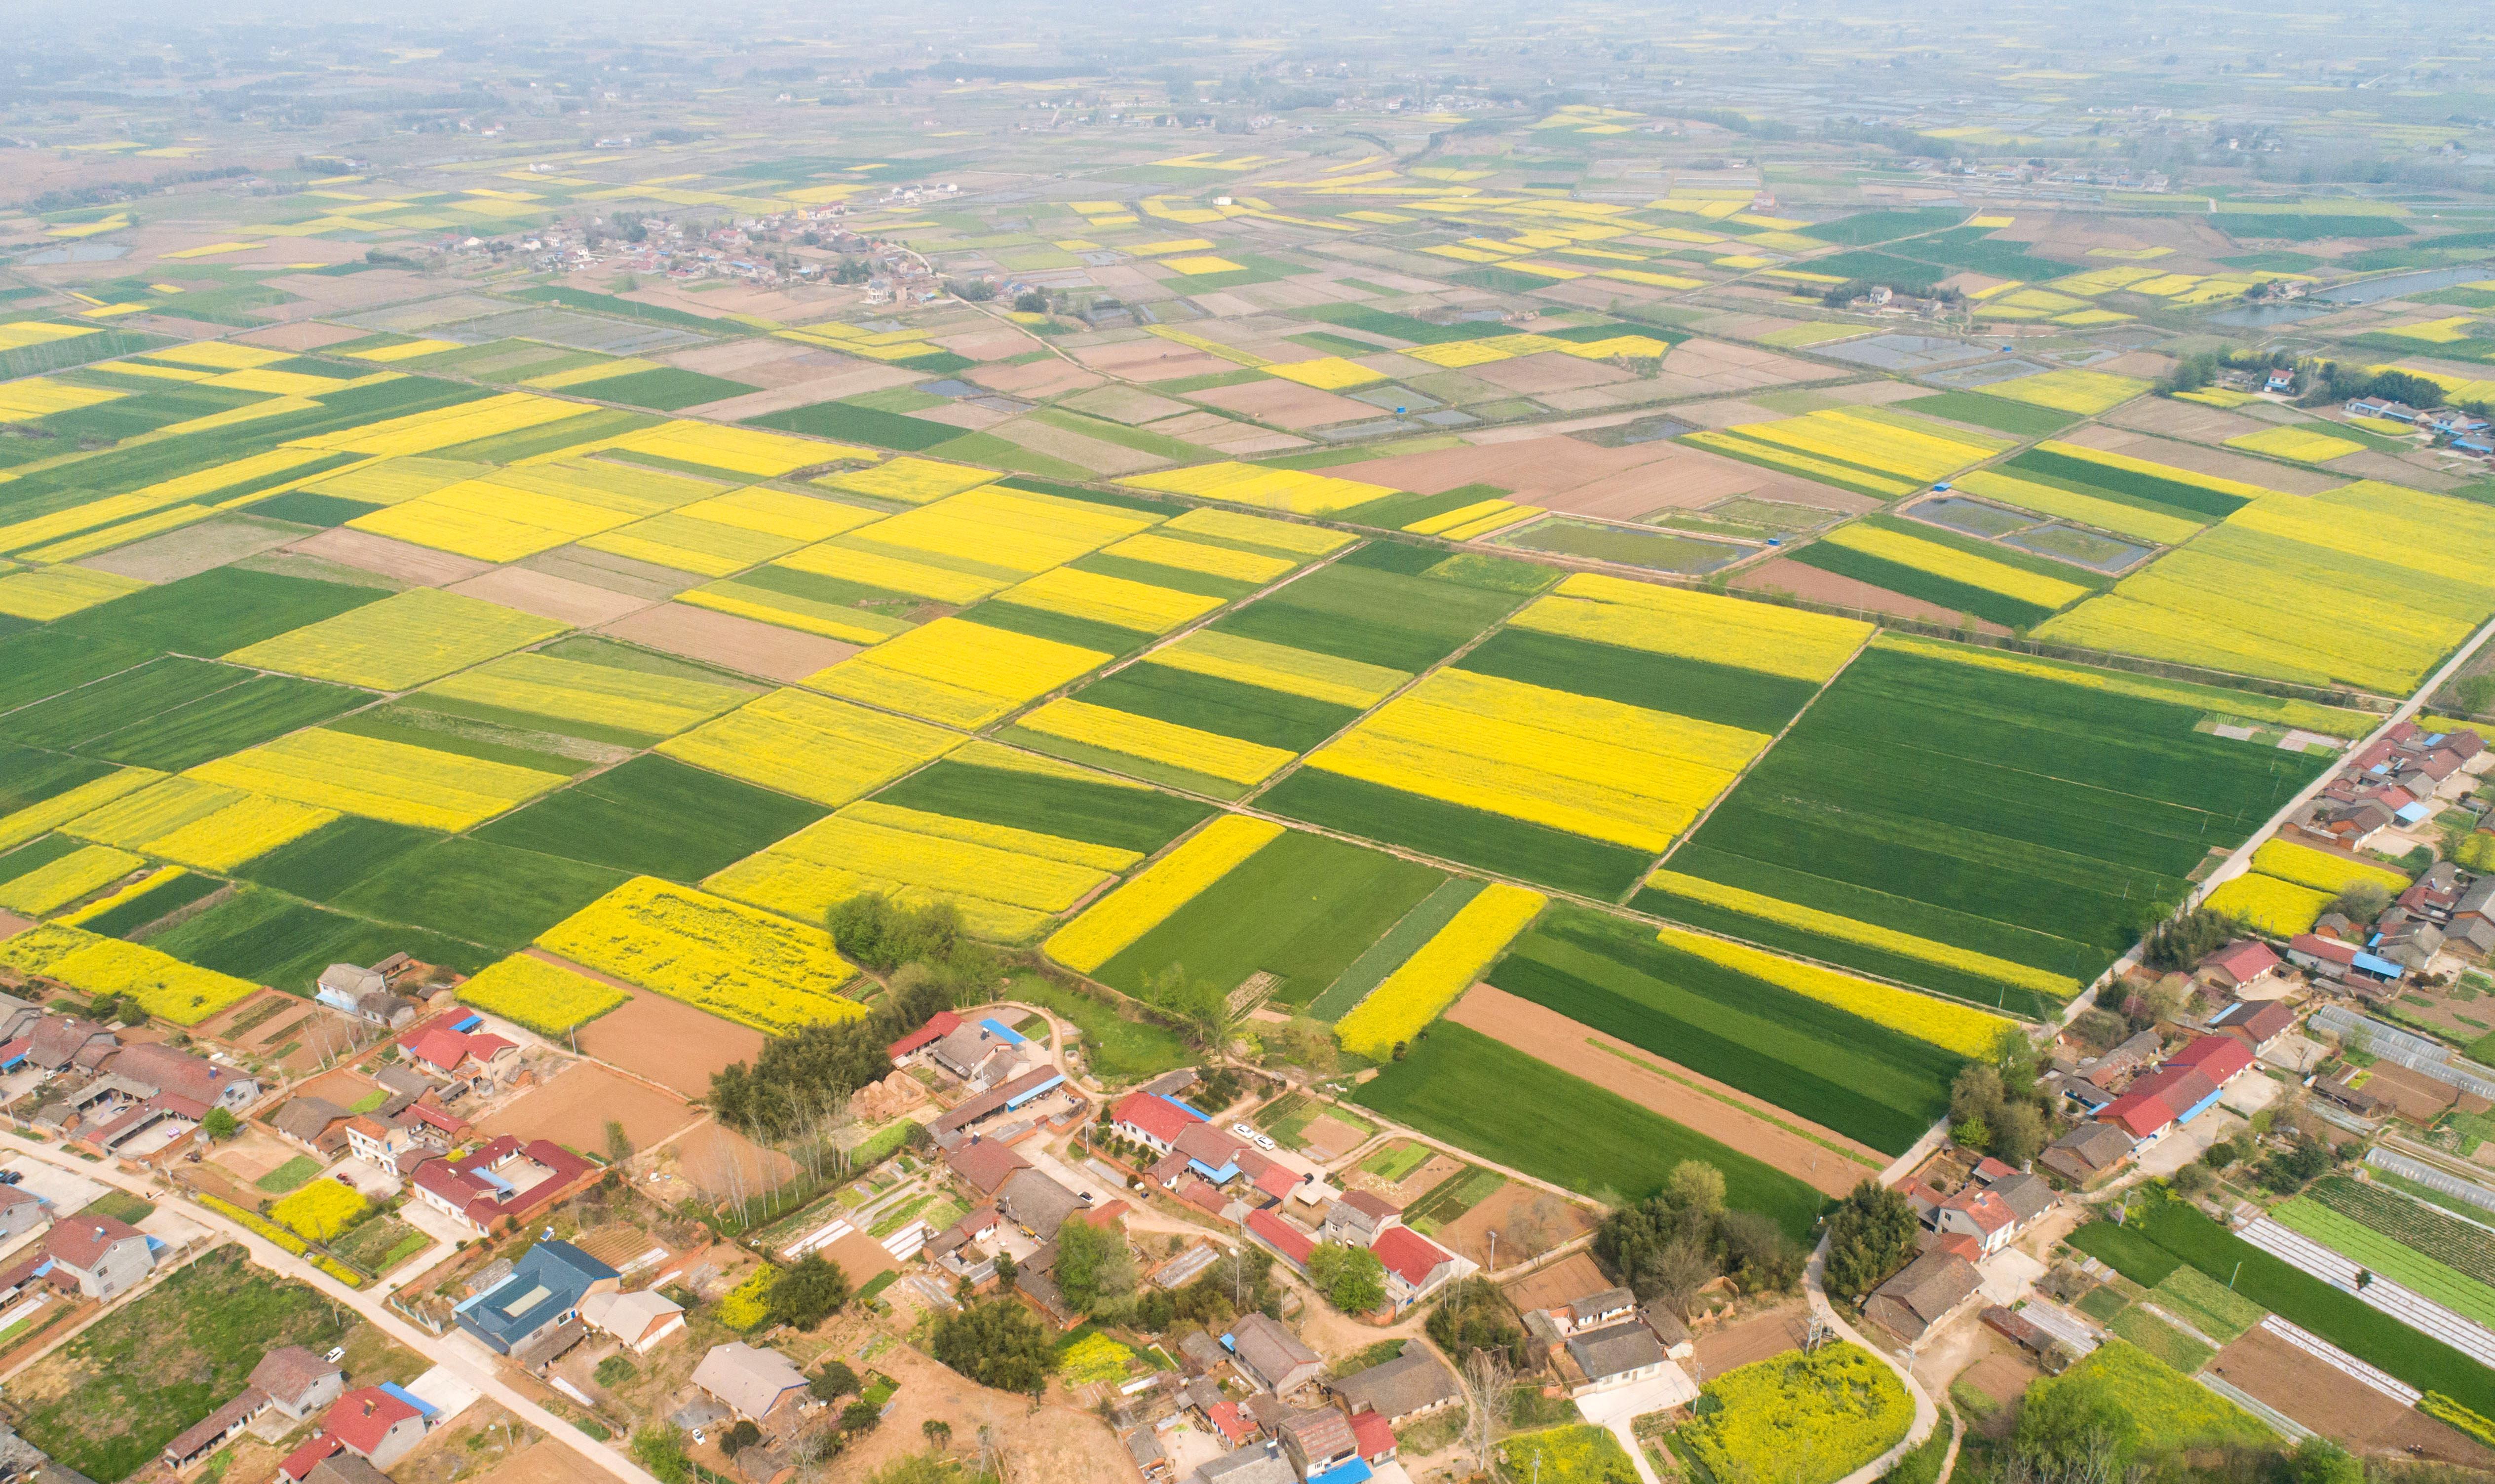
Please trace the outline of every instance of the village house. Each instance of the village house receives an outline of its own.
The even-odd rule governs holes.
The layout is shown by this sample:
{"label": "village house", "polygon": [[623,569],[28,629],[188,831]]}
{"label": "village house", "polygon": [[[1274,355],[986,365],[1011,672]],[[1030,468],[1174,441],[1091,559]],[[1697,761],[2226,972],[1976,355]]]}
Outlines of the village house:
{"label": "village house", "polygon": [[1318,1407],[1294,1409],[1278,1429],[1280,1439],[1306,1478],[1320,1478],[1359,1458],[1358,1442],[1347,1415],[1330,1405]]}
{"label": "village house", "polygon": [[2128,1159],[2134,1143],[2125,1130],[2111,1125],[2092,1122],[2079,1126],[2052,1142],[2039,1158],[2038,1163],[2082,1189],[2116,1169]]}
{"label": "village house", "polygon": [[512,1084],[523,1067],[520,1047],[501,1036],[437,1025],[402,1044],[412,1066],[450,1080],[447,1095],[454,1098],[467,1091],[485,1093]]}
{"label": "village house", "polygon": [[404,1175],[423,1159],[446,1154],[470,1129],[467,1122],[426,1101],[399,1101],[403,1095],[394,1095],[395,1109],[388,1103],[371,1113],[351,1115],[343,1127],[345,1141],[354,1155],[394,1175]]}
{"label": "village house", "polygon": [[2240,1002],[2227,1006],[2210,1017],[2205,1023],[2207,1031],[2232,1036],[2243,1042],[2256,1057],[2267,1050],[2296,1024],[2295,1012],[2278,1001]]}
{"label": "village house", "polygon": [[266,1352],[250,1374],[246,1387],[234,1399],[169,1442],[162,1456],[169,1468],[179,1473],[197,1466],[237,1435],[249,1429],[272,1441],[332,1402],[343,1392],[344,1374],[338,1367],[300,1345],[286,1345]]}
{"label": "village house", "polygon": [[737,1416],[766,1428],[790,1398],[804,1395],[807,1379],[787,1358],[777,1351],[736,1341],[713,1347],[695,1369],[691,1380]]}
{"label": "village house", "polygon": [[1219,1341],[1229,1351],[1240,1374],[1255,1387],[1280,1396],[1323,1376],[1324,1360],[1281,1323],[1259,1313],[1243,1316]]}
{"label": "village house", "polygon": [[385,976],[374,970],[347,964],[332,964],[320,975],[316,987],[316,1001],[371,1025],[393,1032],[405,1029],[419,1014],[419,1006],[413,1001],[391,993]]}
{"label": "village house", "polygon": [[1230,1453],[1202,1465],[1188,1478],[1187,1484],[1300,1484],[1300,1476],[1289,1460],[1280,1453],[1278,1444],[1251,1442]]}
{"label": "village house", "polygon": [[2253,1065],[2252,1051],[2240,1040],[2227,1036],[2202,1036],[2169,1057],[2158,1069],[2135,1079],[2123,1096],[2101,1111],[2097,1121],[2119,1128],[2133,1137],[2135,1150],[2148,1146],[2194,1119],[2218,1101],[2227,1084]]}
{"label": "village house", "polygon": [[1632,1317],[1626,1321],[1577,1332],[1564,1341],[1563,1354],[1585,1380],[1572,1388],[1572,1395],[1581,1396],[1623,1387],[1660,1375],[1668,1362],[1661,1341],[1643,1320]]}
{"label": "village house", "polygon": [[89,1298],[105,1302],[139,1283],[152,1270],[155,1264],[153,1241],[121,1221],[108,1216],[82,1215],[56,1224],[47,1239],[46,1252],[53,1264],[49,1275],[56,1287],[73,1288]]}
{"label": "village house", "polygon": [[1863,1306],[1865,1316],[1913,1345],[1919,1341],[1980,1295],[1981,1277],[1975,1265],[1960,1253],[1936,1247],[1925,1252],[1876,1288]]}
{"label": "village house", "polygon": [[267,1120],[280,1136],[325,1159],[334,1158],[348,1148],[346,1124],[353,1115],[335,1103],[317,1097],[308,1096],[292,1098]]}
{"label": "village house", "polygon": [[2262,993],[2275,983],[2275,974],[2284,963],[2266,943],[2257,940],[2245,940],[2229,944],[2203,958],[2198,969],[2202,981],[2242,999],[2266,997]]}
{"label": "village house", "polygon": [[620,1284],[616,1272],[566,1241],[539,1240],[518,1258],[508,1278],[459,1303],[453,1310],[455,1323],[498,1354],[512,1354],[551,1328],[575,1322],[584,1300],[592,1294],[612,1294]]}
{"label": "village house", "polygon": [[[1066,1078],[1055,1067],[1043,1065],[983,1091],[925,1126],[937,1147],[948,1150],[965,1138],[982,1135],[982,1131],[994,1123],[1000,1134],[1021,1135],[1017,1130],[996,1122],[1026,1114],[1042,1098],[1064,1086]],[[1067,1096],[1076,1110],[1086,1105],[1069,1092]]]}
{"label": "village house", "polygon": [[52,1203],[21,1186],[0,1186],[0,1243],[11,1242],[38,1229],[53,1219]]}
{"label": "village house", "polygon": [[954,1173],[982,1196],[992,1196],[1015,1173],[1032,1167],[1029,1161],[1006,1143],[974,1136],[945,1152],[945,1160]]}
{"label": "village house", "polygon": [[524,1145],[513,1135],[504,1135],[457,1159],[431,1157],[416,1166],[411,1186],[417,1199],[459,1221],[477,1236],[487,1235],[494,1221],[522,1220],[567,1191],[592,1170],[590,1163],[548,1140],[535,1139]]}
{"label": "village house", "polygon": [[344,1452],[366,1463],[376,1469],[387,1470],[421,1441],[437,1414],[436,1409],[393,1382],[360,1388],[338,1397],[323,1415],[317,1435],[280,1464],[280,1471],[292,1480],[306,1481],[323,1462]]}
{"label": "village house", "polygon": [[1996,1159],[1982,1159],[1967,1186],[1933,1208],[1930,1224],[1945,1240],[1963,1239],[1974,1247],[1970,1256],[1989,1256],[2002,1251],[2057,1202],[2043,1178],[2018,1171]]}
{"label": "village house", "polygon": [[595,1287],[579,1301],[578,1315],[589,1327],[613,1337],[634,1352],[644,1354],[686,1326],[683,1307],[654,1288],[626,1293]]}
{"label": "village house", "polygon": [[1356,1420],[1364,1413],[1375,1413],[1391,1427],[1400,1427],[1412,1420],[1440,1412],[1462,1404],[1464,1392],[1445,1364],[1425,1346],[1411,1345],[1396,1358],[1355,1373],[1333,1382],[1333,1388]]}

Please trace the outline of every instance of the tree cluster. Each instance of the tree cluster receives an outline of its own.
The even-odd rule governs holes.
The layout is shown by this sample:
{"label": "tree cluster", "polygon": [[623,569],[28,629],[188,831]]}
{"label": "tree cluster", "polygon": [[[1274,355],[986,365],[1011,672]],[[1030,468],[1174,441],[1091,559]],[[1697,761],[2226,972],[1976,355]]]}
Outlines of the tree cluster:
{"label": "tree cluster", "polygon": [[1951,1099],[1952,1137],[1961,1146],[1989,1154],[2009,1163],[2022,1166],[2035,1158],[2048,1139],[2048,1102],[2033,1043],[2016,1031],[2004,1032],[1992,1062],[1967,1064],[1953,1081]]}
{"label": "tree cluster", "polygon": [[1066,1303],[1076,1311],[1096,1317],[1113,1317],[1130,1311],[1138,1283],[1134,1258],[1124,1239],[1115,1231],[1094,1226],[1080,1220],[1068,1220],[1060,1229],[1056,1239],[1058,1252],[1053,1277]]}
{"label": "tree cluster", "polygon": [[930,1352],[940,1363],[970,1379],[995,1389],[1038,1396],[1056,1360],[1051,1335],[1022,1303],[1004,1296],[956,1309],[938,1320],[931,1335]]}
{"label": "tree cluster", "polygon": [[1227,1047],[1236,1035],[1242,1018],[1231,1008],[1228,990],[1210,980],[1190,977],[1184,965],[1174,963],[1143,979],[1139,998],[1179,1020],[1191,1039],[1205,1050],[1219,1052]]}
{"label": "tree cluster", "polygon": [[2240,925],[2231,916],[2203,908],[2196,908],[2189,912],[2163,917],[2147,926],[2143,936],[2143,960],[2149,967],[2169,971],[2187,971],[2198,965],[2202,958],[2242,936]]}
{"label": "tree cluster", "polygon": [[1373,1313],[1386,1304],[1382,1261],[1368,1249],[1330,1241],[1317,1246],[1309,1254],[1306,1264],[1312,1283],[1338,1311],[1356,1315]]}
{"label": "tree cluster", "polygon": [[1686,1159],[1675,1167],[1662,1190],[1648,1199],[1614,1211],[1596,1231],[1594,1252],[1643,1302],[1659,1303],[1684,1318],[1699,1290],[1727,1275],[1747,1294],[1789,1289],[1801,1277],[1805,1254],[1777,1225],[1758,1213],[1725,1209],[1723,1175],[1711,1164]]}
{"label": "tree cluster", "polygon": [[1919,1221],[1913,1207],[1900,1193],[1866,1177],[1828,1218],[1828,1252],[1822,1275],[1829,1293],[1858,1305],[1880,1283],[1917,1255]]}
{"label": "tree cluster", "polygon": [[1261,1249],[1249,1248],[1223,1255],[1215,1265],[1175,1294],[1156,1287],[1142,1291],[1131,1307],[1132,1324],[1147,1333],[1165,1333],[1178,1326],[1219,1327],[1248,1313],[1261,1313],[1279,1318],[1280,1290],[1271,1279],[1272,1255]]}
{"label": "tree cluster", "polygon": [[2447,402],[2447,392],[2439,384],[2411,372],[2324,360],[2307,363],[2309,392],[2300,400],[2311,406],[2375,396],[2422,408],[2439,407]]}
{"label": "tree cluster", "polygon": [[887,1045],[939,1011],[986,992],[1002,971],[993,952],[967,937],[950,903],[909,911],[877,894],[849,899],[832,910],[828,923],[843,953],[888,975],[888,990],[869,1015],[835,1024],[816,1024],[769,1039],[751,1067],[738,1062],[713,1075],[707,1103],[723,1123],[741,1131],[776,1138],[808,1127],[858,1088],[891,1072]]}
{"label": "tree cluster", "polygon": [[853,1290],[841,1267],[817,1253],[810,1253],[781,1273],[772,1284],[766,1303],[767,1321],[811,1331],[848,1302]]}
{"label": "tree cluster", "polygon": [[1462,1364],[1475,1351],[1489,1351],[1508,1367],[1524,1367],[1529,1352],[1517,1314],[1496,1283],[1476,1274],[1450,1286],[1429,1315],[1424,1328],[1432,1341]]}

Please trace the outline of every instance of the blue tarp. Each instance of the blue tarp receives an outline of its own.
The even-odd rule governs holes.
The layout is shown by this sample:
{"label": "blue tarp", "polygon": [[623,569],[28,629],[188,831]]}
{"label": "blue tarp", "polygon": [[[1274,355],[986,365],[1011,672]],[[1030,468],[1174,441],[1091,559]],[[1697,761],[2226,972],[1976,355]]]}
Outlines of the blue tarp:
{"label": "blue tarp", "polygon": [[1009,1109],[1017,1108],[1026,1102],[1050,1091],[1063,1082],[1063,1074],[1048,1078],[1038,1085],[1013,1096],[1006,1100],[1005,1107]]}
{"label": "blue tarp", "polygon": [[464,1033],[472,1031],[483,1024],[481,1015],[471,1012],[463,1017],[450,1023],[449,1029]]}
{"label": "blue tarp", "polygon": [[383,1382],[377,1389],[417,1409],[419,1413],[428,1419],[438,1415],[438,1408],[393,1382]]}
{"label": "blue tarp", "polygon": [[1211,1123],[1211,1117],[1184,1100],[1164,1095],[1158,1095],[1166,1101],[1201,1122]]}
{"label": "blue tarp", "polygon": [[1026,1043],[1024,1037],[993,1018],[985,1018],[980,1023],[981,1027],[992,1035],[1009,1045],[1020,1045]]}
{"label": "blue tarp", "polygon": [[1312,1474],[1308,1477],[1307,1484],[1364,1484],[1372,1477],[1372,1471],[1369,1464],[1357,1458],[1348,1463],[1320,1474]]}
{"label": "blue tarp", "polygon": [[2380,976],[2396,979],[2405,974],[2405,968],[2397,963],[2373,954],[2359,952],[2353,957],[2352,968]]}

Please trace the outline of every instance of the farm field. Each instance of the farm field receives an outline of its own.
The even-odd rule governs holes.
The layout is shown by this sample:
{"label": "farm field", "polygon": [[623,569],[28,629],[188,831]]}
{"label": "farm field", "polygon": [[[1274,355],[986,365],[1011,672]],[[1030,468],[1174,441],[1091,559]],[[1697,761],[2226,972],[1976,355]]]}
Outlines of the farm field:
{"label": "farm field", "polygon": [[[2212,849],[2230,848],[2318,769],[2318,758],[2202,733],[2191,693],[2163,699],[2071,684],[2049,670],[1995,667],[1930,640],[1884,640],[1859,659],[1664,867],[1672,875],[1638,902],[1667,916],[1694,901],[1693,925],[1728,930],[1742,917],[1765,925],[1742,935],[2027,1015],[2040,1014],[2096,975],[2136,936],[2138,902],[2172,900]],[[1777,908],[1786,903],[1905,936],[1913,943]],[[1679,877],[1737,888],[1768,902],[1673,886]]]}

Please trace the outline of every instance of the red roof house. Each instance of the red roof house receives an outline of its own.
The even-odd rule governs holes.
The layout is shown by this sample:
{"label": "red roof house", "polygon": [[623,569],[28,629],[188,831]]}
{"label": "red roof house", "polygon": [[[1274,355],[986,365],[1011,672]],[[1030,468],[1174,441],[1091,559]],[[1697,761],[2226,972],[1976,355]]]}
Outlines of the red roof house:
{"label": "red roof house", "polygon": [[2221,1035],[2200,1036],[2169,1058],[2167,1066],[2197,1068],[2213,1084],[2222,1087],[2233,1077],[2251,1067],[2254,1059],[2252,1049],[2237,1038]]}
{"label": "red roof house", "polygon": [[959,1016],[949,1010],[939,1010],[918,1029],[891,1043],[887,1053],[897,1067],[909,1056],[958,1030],[963,1024]]}
{"label": "red roof house", "polygon": [[1265,1209],[1248,1212],[1245,1223],[1249,1230],[1295,1266],[1304,1268],[1318,1243],[1311,1237]]}
{"label": "red roof house", "polygon": [[2236,989],[2262,981],[2281,966],[2282,960],[2267,944],[2256,939],[2232,943],[2204,958],[2200,967],[2218,982],[2231,989]]}
{"label": "red roof house", "polygon": [[1168,1098],[1140,1090],[1120,1100],[1113,1111],[1113,1125],[1123,1136],[1144,1143],[1157,1152],[1168,1153],[1188,1128],[1205,1124],[1203,1119]]}
{"label": "red roof house", "polygon": [[1424,1299],[1446,1283],[1473,1266],[1408,1227],[1398,1223],[1381,1230],[1369,1249],[1383,1264],[1388,1294],[1398,1313]]}
{"label": "red roof house", "polygon": [[2098,1121],[2119,1127],[2139,1141],[2157,1138],[2216,1097],[2220,1089],[2196,1067],[2169,1065],[2137,1079],[2123,1096],[2098,1112]]}
{"label": "red roof house", "polygon": [[1359,1412],[1350,1419],[1354,1438],[1362,1460],[1371,1465],[1396,1457],[1398,1445],[1393,1428],[1385,1418],[1373,1410]]}

